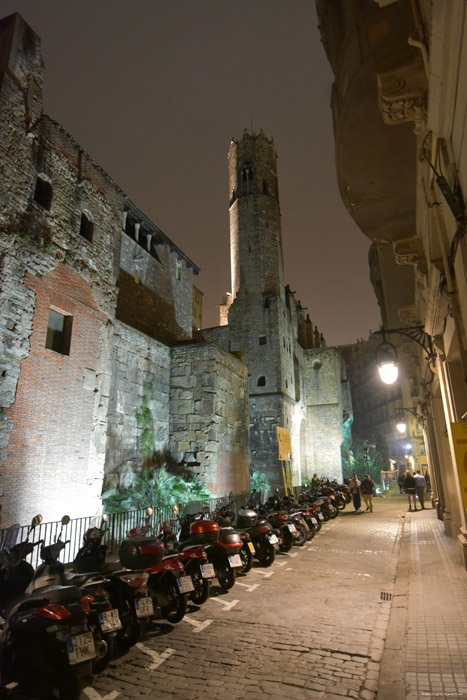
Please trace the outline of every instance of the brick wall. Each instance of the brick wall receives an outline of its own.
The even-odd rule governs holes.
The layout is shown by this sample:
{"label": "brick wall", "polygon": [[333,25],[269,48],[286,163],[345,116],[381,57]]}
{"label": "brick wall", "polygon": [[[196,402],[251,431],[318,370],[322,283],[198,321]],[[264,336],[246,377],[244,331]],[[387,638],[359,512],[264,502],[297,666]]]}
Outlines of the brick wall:
{"label": "brick wall", "polygon": [[[29,353],[23,360],[17,385],[15,402],[4,412],[11,427],[6,463],[3,470],[4,491],[7,496],[3,505],[2,517],[7,521],[27,522],[39,508],[46,520],[54,520],[66,512],[75,517],[83,515],[83,506],[89,498],[93,483],[93,470],[90,461],[90,446],[94,428],[95,382],[89,382],[89,375],[95,376],[99,366],[100,333],[107,317],[99,311],[90,291],[89,285],[75,272],[60,264],[57,269],[40,278],[27,273],[24,285],[35,294],[35,306]],[[45,348],[50,306],[72,316],[73,320],[69,356]]]}

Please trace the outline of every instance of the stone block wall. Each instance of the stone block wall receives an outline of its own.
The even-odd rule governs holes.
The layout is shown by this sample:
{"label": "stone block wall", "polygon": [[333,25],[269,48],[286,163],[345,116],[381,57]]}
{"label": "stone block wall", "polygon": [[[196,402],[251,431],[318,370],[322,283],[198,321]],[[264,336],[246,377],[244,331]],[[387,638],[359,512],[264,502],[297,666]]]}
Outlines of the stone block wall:
{"label": "stone block wall", "polygon": [[[303,364],[306,411],[306,423],[307,476],[316,472],[320,476],[335,477],[338,481],[342,481],[342,465],[340,447],[344,437],[343,432],[343,410],[344,402],[342,394],[342,383],[343,361],[337,348],[329,347],[325,347],[304,351],[304,360]],[[346,395],[344,404],[348,407],[348,396]]]}
{"label": "stone block wall", "polygon": [[175,457],[193,469],[194,473],[198,474],[214,495],[224,495],[232,491],[236,493],[247,490],[249,485],[249,440],[247,371],[245,365],[235,357],[214,344],[203,343],[177,346],[172,348],[170,404],[170,442]]}
{"label": "stone block wall", "polygon": [[141,468],[145,458],[144,445],[152,443],[156,451],[162,451],[168,448],[169,432],[169,401],[170,349],[125,325],[117,322],[113,333],[106,457],[106,486],[116,486],[121,478],[125,481],[126,475]]}

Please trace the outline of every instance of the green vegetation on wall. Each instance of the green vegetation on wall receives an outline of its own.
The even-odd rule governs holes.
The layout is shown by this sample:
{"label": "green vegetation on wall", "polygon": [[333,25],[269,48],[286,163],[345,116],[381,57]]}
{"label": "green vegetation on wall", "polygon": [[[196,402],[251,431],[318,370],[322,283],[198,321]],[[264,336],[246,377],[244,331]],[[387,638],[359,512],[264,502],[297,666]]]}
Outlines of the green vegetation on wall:
{"label": "green vegetation on wall", "polygon": [[197,476],[185,476],[170,474],[165,467],[144,466],[139,474],[135,474],[132,487],[127,488],[113,487],[105,490],[101,496],[105,510],[110,513],[150,507],[154,508],[183,503],[187,503],[194,500],[203,500],[211,498],[212,494]]}

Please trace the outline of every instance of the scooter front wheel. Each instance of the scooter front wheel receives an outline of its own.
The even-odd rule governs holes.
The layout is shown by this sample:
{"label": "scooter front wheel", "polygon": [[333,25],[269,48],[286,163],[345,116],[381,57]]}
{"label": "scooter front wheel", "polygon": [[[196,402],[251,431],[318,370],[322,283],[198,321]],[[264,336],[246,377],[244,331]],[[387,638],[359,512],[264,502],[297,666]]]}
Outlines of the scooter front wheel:
{"label": "scooter front wheel", "polygon": [[229,568],[231,567],[227,564],[222,567],[216,570],[216,575],[219,585],[225,590],[230,590],[234,586],[236,579],[236,573],[235,569]]}

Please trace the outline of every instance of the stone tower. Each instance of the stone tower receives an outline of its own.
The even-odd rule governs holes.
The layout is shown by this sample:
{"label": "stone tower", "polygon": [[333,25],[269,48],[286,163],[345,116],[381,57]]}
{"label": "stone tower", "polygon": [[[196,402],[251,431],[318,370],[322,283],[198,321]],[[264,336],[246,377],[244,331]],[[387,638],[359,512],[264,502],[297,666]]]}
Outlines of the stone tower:
{"label": "stone tower", "polygon": [[268,139],[263,132],[252,134],[245,131],[239,141],[231,140],[229,152],[229,203],[232,288],[225,296],[220,307],[220,326],[202,330],[205,338],[236,354],[248,368],[250,468],[266,473],[272,487],[283,486],[283,464],[279,459],[277,428],[287,429],[290,437],[292,458],[286,468],[292,473],[294,485],[300,484],[304,476],[311,477],[314,472],[342,479],[340,448],[343,438],[343,416],[350,413],[350,405],[344,382],[345,369],[337,348],[327,348],[324,339],[309,317],[289,286],[284,284],[284,277],[276,152],[272,139]]}
{"label": "stone tower", "polygon": [[252,467],[266,471],[274,483],[278,483],[280,470],[277,460],[271,465],[271,454],[277,454],[276,426],[289,428],[289,417],[287,404],[294,405],[299,397],[299,380],[296,388],[294,373],[294,325],[288,305],[288,296],[284,283],[282,247],[276,154],[273,142],[262,133],[252,134],[245,131],[240,141],[232,140],[229,151],[230,227],[232,285],[232,301],[228,315],[230,350],[240,355],[248,367],[250,402],[250,446]]}

